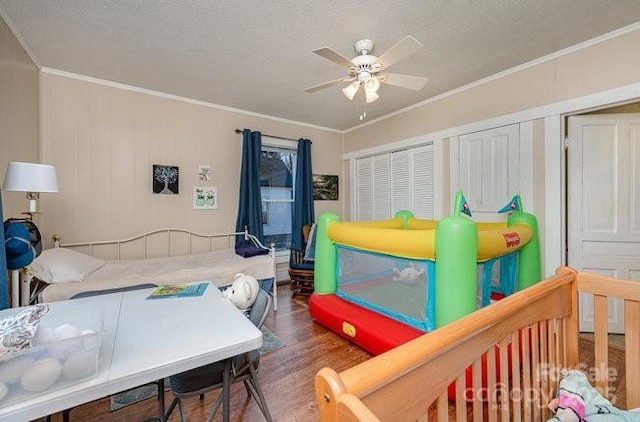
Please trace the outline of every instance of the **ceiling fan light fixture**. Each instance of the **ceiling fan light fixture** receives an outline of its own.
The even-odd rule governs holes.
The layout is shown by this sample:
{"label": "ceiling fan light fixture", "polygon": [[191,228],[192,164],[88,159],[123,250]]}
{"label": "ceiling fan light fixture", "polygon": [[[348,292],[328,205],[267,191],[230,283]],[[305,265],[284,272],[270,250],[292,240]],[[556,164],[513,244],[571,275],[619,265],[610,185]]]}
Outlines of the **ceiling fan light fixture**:
{"label": "ceiling fan light fixture", "polygon": [[364,87],[365,91],[371,92],[376,94],[380,86],[380,82],[377,77],[373,76],[371,76],[364,81]]}
{"label": "ceiling fan light fixture", "polygon": [[355,80],[346,87],[342,89],[343,94],[350,100],[354,100],[353,99],[358,91],[360,86],[360,82],[359,80]]}
{"label": "ceiling fan light fixture", "polygon": [[370,103],[376,101],[379,97],[379,96],[376,92],[369,90],[365,90],[365,93],[366,103]]}

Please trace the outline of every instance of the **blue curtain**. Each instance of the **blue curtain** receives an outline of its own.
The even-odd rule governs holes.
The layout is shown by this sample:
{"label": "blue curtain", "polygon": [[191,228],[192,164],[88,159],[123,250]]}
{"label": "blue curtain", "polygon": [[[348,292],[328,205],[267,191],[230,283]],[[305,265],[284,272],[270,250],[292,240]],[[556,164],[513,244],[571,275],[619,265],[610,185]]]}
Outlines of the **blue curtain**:
{"label": "blue curtain", "polygon": [[0,195],[0,264],[0,309],[4,309],[8,308],[8,286],[9,282],[8,278],[7,269],[5,249],[4,236],[4,221],[2,208],[2,199]]}
{"label": "blue curtain", "polygon": [[314,222],[314,210],[311,157],[311,141],[307,139],[301,139],[298,141],[297,154],[296,177],[294,196],[294,201],[292,221],[292,249],[304,250],[304,241],[302,233],[302,227],[306,224],[310,224]]}
{"label": "blue curtain", "polygon": [[[247,227],[250,234],[255,235],[262,243],[263,239],[262,212],[260,182],[261,133],[257,131],[252,132],[248,129],[244,129],[242,133],[243,135],[242,156],[238,212],[236,224],[236,231],[242,231]],[[238,238],[236,243],[242,239]]]}

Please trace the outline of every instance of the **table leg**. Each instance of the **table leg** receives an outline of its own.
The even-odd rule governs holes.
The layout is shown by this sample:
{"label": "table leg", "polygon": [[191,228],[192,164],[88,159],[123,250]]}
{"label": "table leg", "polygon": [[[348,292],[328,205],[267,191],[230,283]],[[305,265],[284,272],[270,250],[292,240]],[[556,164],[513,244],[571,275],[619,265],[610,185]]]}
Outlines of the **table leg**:
{"label": "table leg", "polygon": [[230,387],[230,379],[231,363],[231,359],[227,359],[224,361],[223,376],[223,422],[229,422],[229,417]]}
{"label": "table leg", "polygon": [[159,412],[158,412],[160,416],[159,419],[160,422],[165,422],[165,387],[164,378],[161,378],[158,382],[158,400]]}

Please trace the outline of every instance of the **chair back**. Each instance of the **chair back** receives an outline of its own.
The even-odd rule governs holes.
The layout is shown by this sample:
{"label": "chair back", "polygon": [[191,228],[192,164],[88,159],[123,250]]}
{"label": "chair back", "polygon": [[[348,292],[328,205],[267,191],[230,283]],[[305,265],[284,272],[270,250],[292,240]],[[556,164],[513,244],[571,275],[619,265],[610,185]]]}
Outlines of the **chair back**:
{"label": "chair back", "polygon": [[258,292],[258,295],[251,309],[249,314],[249,318],[254,325],[259,329],[262,328],[263,324],[267,317],[272,305],[273,300],[270,294],[261,288]]}

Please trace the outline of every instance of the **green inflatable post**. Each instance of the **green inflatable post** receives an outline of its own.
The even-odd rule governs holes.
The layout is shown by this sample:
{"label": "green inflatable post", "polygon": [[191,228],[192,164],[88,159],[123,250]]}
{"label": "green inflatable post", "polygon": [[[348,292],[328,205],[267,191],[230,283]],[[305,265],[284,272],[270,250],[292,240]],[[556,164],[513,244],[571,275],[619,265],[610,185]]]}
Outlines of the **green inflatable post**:
{"label": "green inflatable post", "polygon": [[397,212],[396,211],[395,217],[397,218],[401,218],[403,222],[403,229],[407,231],[408,225],[408,220],[414,217],[414,215],[412,212],[405,210],[401,210]]}
{"label": "green inflatable post", "polygon": [[437,224],[435,243],[436,267],[435,271],[436,285],[435,290],[436,316],[435,327],[439,328],[464,316],[475,311],[477,307],[476,300],[476,267],[478,240],[477,225],[471,220],[459,214],[466,203],[460,190],[457,195],[454,207],[454,215],[441,219]]}
{"label": "green inflatable post", "polygon": [[541,274],[540,248],[537,219],[534,215],[523,212],[515,212],[510,214],[507,220],[507,226],[512,226],[515,224],[525,224],[532,228],[532,239],[520,250],[520,254],[518,266],[518,284],[517,289],[521,290],[538,282],[542,279]]}
{"label": "green inflatable post", "polygon": [[337,292],[337,276],[336,272],[337,250],[336,246],[328,237],[327,232],[329,225],[340,220],[338,215],[333,213],[322,213],[319,218],[316,235],[314,273],[314,292],[318,294],[332,294]]}

